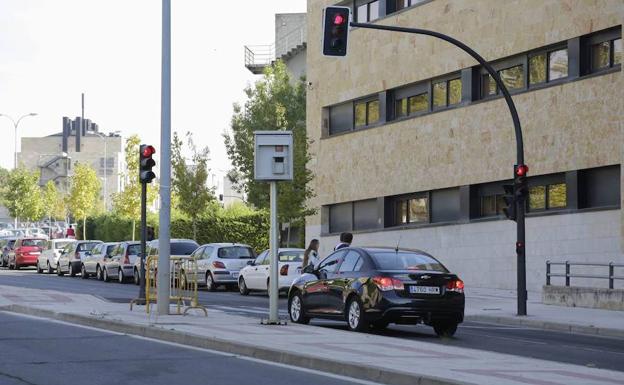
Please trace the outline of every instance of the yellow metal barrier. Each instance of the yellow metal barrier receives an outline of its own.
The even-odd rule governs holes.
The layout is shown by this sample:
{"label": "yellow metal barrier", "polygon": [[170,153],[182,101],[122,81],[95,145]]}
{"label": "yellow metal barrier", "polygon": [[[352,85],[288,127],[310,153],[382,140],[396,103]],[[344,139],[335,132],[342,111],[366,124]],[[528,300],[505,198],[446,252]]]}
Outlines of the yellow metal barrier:
{"label": "yellow metal barrier", "polygon": [[[191,309],[201,309],[207,317],[207,310],[203,305],[199,304],[198,297],[198,291],[197,274],[198,268],[196,260],[187,256],[181,257],[170,257],[170,267],[171,277],[169,285],[170,287],[170,301],[174,301],[177,306],[177,314],[186,314]],[[145,264],[145,304],[148,315],[150,311],[150,304],[156,303],[157,294],[157,266],[158,256],[147,256]]]}

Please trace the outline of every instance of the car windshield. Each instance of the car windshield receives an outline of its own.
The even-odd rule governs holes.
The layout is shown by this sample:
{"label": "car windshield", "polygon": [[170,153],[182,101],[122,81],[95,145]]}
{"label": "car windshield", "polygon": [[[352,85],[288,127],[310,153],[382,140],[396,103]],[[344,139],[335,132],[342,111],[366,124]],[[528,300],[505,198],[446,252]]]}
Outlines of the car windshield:
{"label": "car windshield", "polygon": [[89,251],[93,249],[98,243],[96,242],[92,242],[88,243],[82,243],[78,245],[77,251]]}
{"label": "car windshield", "polygon": [[39,239],[26,239],[22,240],[22,246],[31,246],[44,247],[46,242],[45,240]]}
{"label": "car windshield", "polygon": [[231,247],[223,247],[219,249],[218,253],[218,257],[224,259],[250,259],[254,258],[254,254],[251,248],[238,246],[233,246]]}
{"label": "car windshield", "polygon": [[108,245],[106,248],[106,255],[111,255],[111,254],[117,246],[118,245],[114,244],[112,245]]}
{"label": "car windshield", "polygon": [[432,257],[422,254],[414,252],[409,252],[401,251],[397,252],[388,250],[390,251],[378,251],[370,253],[380,270],[420,270],[431,271],[448,272],[442,264]]}
{"label": "car windshield", "polygon": [[293,250],[291,251],[284,251],[279,253],[279,262],[302,262],[303,260],[304,251]]}
{"label": "car windshield", "polygon": [[55,244],[54,248],[57,249],[62,249],[67,245],[70,243],[73,243],[70,241],[57,241],[59,242],[55,242]]}
{"label": "car windshield", "polygon": [[193,242],[172,242],[170,245],[170,254],[173,255],[191,255],[197,248],[198,246],[199,245]]}
{"label": "car windshield", "polygon": [[128,248],[127,254],[130,255],[139,255],[141,250],[141,248],[140,244],[131,244],[133,245],[129,245]]}

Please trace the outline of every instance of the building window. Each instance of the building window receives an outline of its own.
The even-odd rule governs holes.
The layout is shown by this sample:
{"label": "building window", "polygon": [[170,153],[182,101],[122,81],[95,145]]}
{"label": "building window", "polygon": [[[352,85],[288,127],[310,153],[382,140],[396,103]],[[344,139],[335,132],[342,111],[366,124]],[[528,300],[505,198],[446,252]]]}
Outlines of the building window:
{"label": "building window", "polygon": [[379,10],[379,1],[378,0],[363,4],[357,7],[357,21],[360,23],[364,23],[374,21],[380,17]]}
{"label": "building window", "polygon": [[555,209],[565,208],[567,204],[567,188],[565,183],[559,183],[555,184],[534,186],[529,188],[529,211],[537,211]]}
{"label": "building window", "polygon": [[421,113],[429,111],[429,100],[428,93],[424,93],[417,95],[408,97],[397,100],[395,105],[396,111],[396,117],[398,118]]}
{"label": "building window", "polygon": [[[524,73],[522,64],[498,71],[498,73],[503,83],[510,92],[524,88]],[[483,83],[482,87],[484,96],[490,96],[499,94],[500,92],[492,76],[486,73],[483,77]]]}
{"label": "building window", "polygon": [[458,104],[461,102],[462,88],[461,78],[455,78],[457,79],[452,79],[434,83],[432,87],[433,91],[433,108],[439,108]]}
{"label": "building window", "polygon": [[354,106],[355,123],[355,127],[358,128],[369,126],[374,124],[379,121],[379,100],[370,100],[372,101],[356,102]]}
{"label": "building window", "polygon": [[491,194],[493,195],[482,196],[480,203],[480,216],[483,217],[494,216],[499,215],[503,213],[503,209],[507,207],[503,198],[503,194]]}
{"label": "building window", "polygon": [[553,51],[540,53],[529,57],[529,84],[532,85],[540,84],[567,77],[568,75],[568,52],[566,48]]}
{"label": "building window", "polygon": [[561,50],[553,51],[548,54],[548,81],[564,78],[568,76],[568,52],[566,48]]}
{"label": "building window", "polygon": [[421,223],[429,222],[429,216],[428,197],[414,197],[412,198],[401,199],[395,201],[396,213],[395,222],[398,224]]}
{"label": "building window", "polygon": [[617,65],[621,65],[622,59],[622,38],[615,39],[601,42],[591,46],[591,67],[593,72],[611,68]]}

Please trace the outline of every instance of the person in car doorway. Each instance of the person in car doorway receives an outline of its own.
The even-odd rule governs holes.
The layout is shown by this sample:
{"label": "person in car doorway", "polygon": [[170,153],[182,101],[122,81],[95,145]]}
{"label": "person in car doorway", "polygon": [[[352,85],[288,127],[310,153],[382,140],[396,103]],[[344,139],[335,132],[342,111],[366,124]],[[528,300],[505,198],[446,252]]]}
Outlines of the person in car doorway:
{"label": "person in car doorway", "polygon": [[352,242],[353,238],[353,234],[349,232],[344,232],[340,234],[340,242],[335,246],[334,251],[350,246]]}
{"label": "person in car doorway", "polygon": [[319,246],[320,244],[318,239],[312,239],[307,249],[305,250],[302,265],[303,269],[304,268],[309,265],[315,266],[319,262],[318,253]]}

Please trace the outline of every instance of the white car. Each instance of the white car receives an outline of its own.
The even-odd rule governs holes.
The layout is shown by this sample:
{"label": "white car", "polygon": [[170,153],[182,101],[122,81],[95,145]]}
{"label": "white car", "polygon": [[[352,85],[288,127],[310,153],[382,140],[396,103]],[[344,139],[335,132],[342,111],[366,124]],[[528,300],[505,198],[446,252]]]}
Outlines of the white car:
{"label": "white car", "polygon": [[209,243],[201,246],[192,253],[191,258],[197,261],[197,282],[202,285],[206,286],[208,290],[212,291],[216,290],[219,286],[230,286],[235,287],[238,282],[240,270],[256,257],[252,248],[248,245],[236,243]]}
{"label": "white car", "polygon": [[54,273],[59,258],[64,247],[71,243],[76,241],[73,239],[55,239],[47,241],[45,248],[39,256],[37,260],[37,272],[41,274],[44,270],[49,274]]}
{"label": "white car", "polygon": [[[239,287],[239,291],[241,295],[247,295],[251,291],[259,290],[268,291],[270,270],[270,257],[269,250],[264,250],[254,261],[250,261],[250,263],[240,271],[238,283]],[[301,275],[301,269],[304,253],[304,249],[292,248],[278,248],[279,272],[279,280],[278,287],[280,291],[287,291],[295,279]]]}

